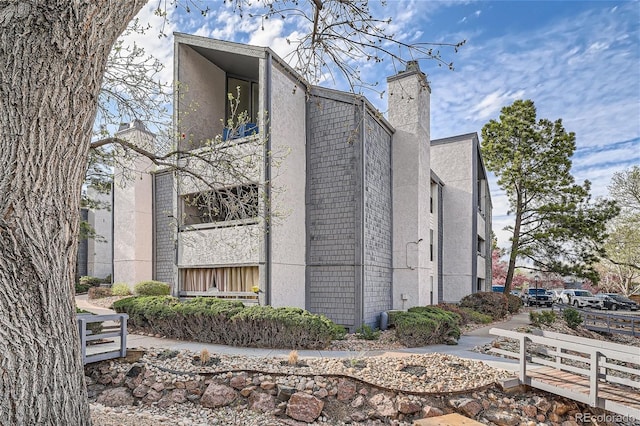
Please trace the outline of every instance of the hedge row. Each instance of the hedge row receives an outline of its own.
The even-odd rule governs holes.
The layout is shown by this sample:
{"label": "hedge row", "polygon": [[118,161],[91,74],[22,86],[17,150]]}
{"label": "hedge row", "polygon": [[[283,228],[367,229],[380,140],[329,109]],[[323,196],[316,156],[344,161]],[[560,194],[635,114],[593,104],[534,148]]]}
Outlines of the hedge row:
{"label": "hedge row", "polygon": [[396,336],[401,343],[408,347],[419,347],[439,343],[456,344],[460,336],[460,331],[459,326],[461,319],[459,315],[433,306],[411,307],[407,312],[397,311],[391,311],[389,318],[390,325],[395,328]]}
{"label": "hedge row", "polygon": [[149,296],[145,297],[130,297],[113,303],[116,312],[129,314],[129,324],[133,327],[172,338],[235,346],[292,349],[323,349],[335,338],[345,331],[324,316],[312,314],[300,308],[274,308],[270,306],[255,306],[245,307],[242,302],[200,297],[184,301],[170,296]]}

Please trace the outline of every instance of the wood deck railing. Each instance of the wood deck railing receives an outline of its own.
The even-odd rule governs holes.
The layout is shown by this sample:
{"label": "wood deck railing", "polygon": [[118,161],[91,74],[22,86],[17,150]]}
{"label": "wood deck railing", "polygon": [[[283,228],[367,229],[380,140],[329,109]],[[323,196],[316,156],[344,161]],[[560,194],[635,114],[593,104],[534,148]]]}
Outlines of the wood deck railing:
{"label": "wood deck railing", "polygon": [[[612,334],[625,334],[640,338],[640,316],[632,313],[628,314],[615,314],[590,311],[591,310],[578,309],[583,319],[583,326],[588,329],[594,331]],[[555,304],[553,309],[558,308],[561,312],[568,308],[575,309],[568,306]]]}
{"label": "wood deck railing", "polygon": [[[128,315],[124,314],[96,315],[90,314],[78,314],[77,319],[79,330],[83,364],[85,364],[126,356],[127,323]],[[90,354],[87,353],[87,343],[112,338],[119,338],[119,347],[115,350],[109,350],[101,352],[98,350]],[[103,322],[102,331],[94,333],[87,329],[87,324]],[[106,348],[112,348],[114,345],[107,345]]]}
{"label": "wood deck railing", "polygon": [[603,341],[544,331],[533,334],[522,333],[514,331],[492,328],[490,334],[513,339],[519,342],[519,353],[508,351],[498,347],[491,350],[495,353],[520,360],[519,377],[520,383],[610,411],[623,416],[627,416],[640,420],[640,348]]}

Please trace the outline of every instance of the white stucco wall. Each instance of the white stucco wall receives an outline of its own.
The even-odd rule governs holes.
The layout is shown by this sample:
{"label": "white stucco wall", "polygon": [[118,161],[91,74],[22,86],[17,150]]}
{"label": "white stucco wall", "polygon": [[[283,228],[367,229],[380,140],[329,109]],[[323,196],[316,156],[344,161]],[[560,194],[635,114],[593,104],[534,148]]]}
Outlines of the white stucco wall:
{"label": "white stucco wall", "polygon": [[430,90],[422,73],[418,71],[401,74],[388,78],[388,120],[395,129],[392,142],[393,204],[393,309],[404,309],[414,306],[428,305],[430,298],[430,280],[433,272],[429,254],[430,224],[430,112]]}
{"label": "white stucco wall", "polygon": [[305,202],[306,170],[306,106],[305,91],[303,87],[296,87],[296,83],[286,71],[275,64],[271,70],[271,110],[267,111],[270,122],[270,133],[272,150],[277,157],[285,154],[279,167],[272,167],[273,196],[272,208],[276,216],[272,222],[271,283],[271,305],[276,306],[286,306],[305,307],[305,273],[306,251]]}
{"label": "white stucco wall", "polygon": [[113,246],[112,223],[112,210],[111,206],[112,200],[111,192],[107,193],[101,193],[89,188],[87,192],[89,197],[93,200],[98,201],[109,208],[93,209],[89,211],[88,221],[99,237],[96,239],[88,239],[88,252],[87,263],[88,275],[103,278],[112,275],[112,250]]}
{"label": "white stucco wall", "polygon": [[477,220],[475,200],[473,198],[473,190],[475,183],[473,176],[473,156],[471,139],[454,141],[440,144],[431,144],[431,167],[444,183],[443,192],[443,296],[444,302],[457,302],[463,297],[471,293],[475,285],[475,280],[472,273],[472,262],[476,262],[476,242],[477,234],[473,229],[473,224]]}
{"label": "white stucco wall", "polygon": [[439,202],[438,197],[439,185],[432,182],[430,187],[431,201],[431,213],[429,216],[430,228],[433,232],[433,259],[431,262],[431,276],[429,285],[433,298],[433,304],[437,304],[439,299],[438,280],[440,270],[439,269],[440,244],[439,243],[439,223],[441,219],[438,214],[439,210]]}
{"label": "white stucco wall", "polygon": [[[114,227],[113,282],[126,282],[132,286],[138,282],[152,279],[152,249],[153,245],[152,232],[153,221],[152,208],[152,179],[149,173],[152,169],[152,164],[147,158],[137,157],[128,164],[128,171],[124,174],[121,167],[116,167],[114,174],[114,200],[113,213]],[[153,143],[153,136],[149,133],[133,128],[117,133],[117,136],[132,141],[138,145],[149,148]]]}
{"label": "white stucco wall", "polygon": [[226,75],[224,71],[198,53],[192,48],[184,44],[179,44],[177,55],[178,66],[177,71],[177,84],[176,111],[178,111],[177,126],[179,134],[185,134],[186,139],[196,142],[207,139],[211,139],[222,133],[222,122],[225,118],[225,108],[227,99],[226,90]]}

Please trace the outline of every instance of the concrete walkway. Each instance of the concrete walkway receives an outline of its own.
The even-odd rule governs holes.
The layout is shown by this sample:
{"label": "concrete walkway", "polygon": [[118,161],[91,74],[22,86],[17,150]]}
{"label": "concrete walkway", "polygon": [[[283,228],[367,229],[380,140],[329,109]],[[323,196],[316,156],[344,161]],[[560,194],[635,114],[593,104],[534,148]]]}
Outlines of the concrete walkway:
{"label": "concrete walkway", "polygon": [[[328,358],[343,357],[347,358],[379,356],[400,357],[415,354],[441,353],[454,355],[466,359],[482,361],[493,367],[515,372],[518,371],[518,361],[471,351],[474,347],[487,344],[493,341],[496,337],[489,334],[491,328],[513,329],[525,325],[529,325],[529,315],[527,311],[513,316],[507,321],[478,328],[460,337],[457,345],[446,345],[442,344],[388,351],[339,351],[317,350],[298,350],[299,357],[313,357]],[[287,357],[291,350],[236,347],[230,346],[152,337],[133,334],[127,334],[127,348],[161,348],[175,350],[187,350],[198,352],[205,348],[211,353],[263,357]],[[114,314],[113,310],[97,307],[89,302],[86,295],[76,296],[76,303],[78,307],[95,314]]]}

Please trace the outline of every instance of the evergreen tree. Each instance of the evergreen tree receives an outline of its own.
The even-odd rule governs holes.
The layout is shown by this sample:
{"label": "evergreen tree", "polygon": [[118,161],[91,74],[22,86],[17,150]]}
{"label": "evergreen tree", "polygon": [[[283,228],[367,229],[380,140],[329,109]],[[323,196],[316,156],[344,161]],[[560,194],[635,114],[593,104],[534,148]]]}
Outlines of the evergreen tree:
{"label": "evergreen tree", "polygon": [[482,152],[488,169],[496,174],[499,186],[506,192],[515,224],[506,228],[511,232],[508,268],[505,283],[505,293],[510,290],[518,258],[526,261],[526,267],[542,272],[553,272],[563,275],[571,274],[595,280],[597,276],[593,266],[603,254],[602,244],[606,237],[606,223],[619,213],[614,202],[604,200],[592,201],[590,195],[590,181],[576,184],[571,172],[571,158],[576,148],[574,133],[565,130],[560,120],[537,119],[535,104],[530,100],[517,100],[512,105],[502,108],[499,120],[492,120],[482,128]]}

